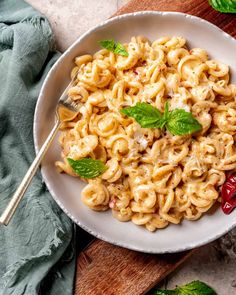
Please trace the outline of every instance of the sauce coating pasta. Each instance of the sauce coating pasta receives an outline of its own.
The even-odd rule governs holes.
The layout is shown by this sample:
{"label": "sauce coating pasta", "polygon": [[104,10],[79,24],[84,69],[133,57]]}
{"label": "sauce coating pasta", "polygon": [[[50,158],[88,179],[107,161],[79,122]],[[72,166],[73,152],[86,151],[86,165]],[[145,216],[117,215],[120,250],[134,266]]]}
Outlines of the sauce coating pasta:
{"label": "sauce coating pasta", "polygon": [[[74,86],[70,89],[68,94],[71,99],[83,103],[78,116],[71,121],[63,124],[60,140],[63,161],[55,162],[59,171],[78,177],[68,163],[67,158],[78,160],[85,157],[101,160],[106,164],[107,170],[100,176],[94,179],[88,179],[88,185],[82,190],[82,201],[93,210],[102,211],[111,209],[114,217],[121,221],[131,221],[135,224],[145,226],[149,231],[164,228],[170,223],[179,224],[183,219],[196,220],[204,213],[208,211],[220,197],[220,189],[226,178],[226,174],[236,170],[236,85],[230,83],[229,67],[221,62],[209,59],[206,51],[200,48],[188,49],[184,37],[163,37],[151,42],[145,38],[140,36],[131,38],[131,42],[124,45],[128,53],[128,57],[116,55],[105,48],[93,54],[76,57],[72,77],[76,76]],[[164,130],[141,127],[134,119],[126,117],[119,112],[122,108],[134,105],[139,102],[146,102],[163,112],[166,100],[172,109],[180,108],[192,113],[202,126],[202,131],[189,135],[175,136]]]}

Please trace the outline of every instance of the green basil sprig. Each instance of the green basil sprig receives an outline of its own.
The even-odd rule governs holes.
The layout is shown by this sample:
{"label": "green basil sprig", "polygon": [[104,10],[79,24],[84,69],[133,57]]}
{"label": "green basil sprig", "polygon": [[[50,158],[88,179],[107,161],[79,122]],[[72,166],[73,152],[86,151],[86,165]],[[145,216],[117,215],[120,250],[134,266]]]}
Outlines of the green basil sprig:
{"label": "green basil sprig", "polygon": [[67,160],[69,164],[75,172],[77,174],[81,177],[83,178],[90,179],[97,177],[103,173],[107,170],[107,168],[102,161],[93,159],[91,158],[85,158],[78,160],[74,160],[70,158],[67,158]]}
{"label": "green basil sprig", "polygon": [[216,10],[220,12],[227,13],[236,13],[236,0],[209,0],[210,5]]}
{"label": "green basil sprig", "polygon": [[99,41],[100,46],[106,49],[115,53],[116,54],[124,56],[128,56],[128,53],[125,48],[121,43],[117,42],[116,42],[112,39],[108,40],[103,40]]}
{"label": "green basil sprig", "polygon": [[128,117],[132,117],[144,128],[157,128],[161,125],[162,119],[162,115],[160,111],[156,108],[149,104],[145,103],[138,103],[133,107],[127,107],[123,109],[120,110],[121,113],[128,116]]}
{"label": "green basil sprig", "polygon": [[194,281],[185,285],[176,287],[174,290],[159,290],[154,293],[154,295],[217,295],[215,291],[209,286],[203,282],[199,281]]}
{"label": "green basil sprig", "polygon": [[169,107],[168,102],[165,102],[165,108],[163,116],[160,111],[156,108],[149,104],[145,103],[138,103],[134,106],[125,108],[119,111],[123,114],[133,118],[144,128],[161,128],[166,127],[166,129],[174,135],[182,135],[191,134],[198,131],[202,129],[201,125],[193,115],[189,112],[187,112],[183,109],[174,109],[173,111],[169,111]]}

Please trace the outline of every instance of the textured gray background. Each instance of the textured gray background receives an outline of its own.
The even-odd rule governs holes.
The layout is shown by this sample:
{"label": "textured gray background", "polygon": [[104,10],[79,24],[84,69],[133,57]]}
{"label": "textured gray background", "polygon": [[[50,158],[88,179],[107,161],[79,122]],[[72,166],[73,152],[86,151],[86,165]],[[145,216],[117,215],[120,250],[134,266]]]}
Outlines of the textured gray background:
{"label": "textured gray background", "polygon": [[[188,282],[197,279],[202,280],[210,284],[217,291],[218,295],[236,295],[236,229],[232,233],[219,241],[203,247],[197,250],[195,254],[183,265],[166,279],[163,284],[171,288],[176,285]],[[85,31],[115,13],[118,8],[130,1],[128,0],[43,0],[28,0],[29,3],[48,17],[52,25],[56,38],[58,49],[63,51]]]}

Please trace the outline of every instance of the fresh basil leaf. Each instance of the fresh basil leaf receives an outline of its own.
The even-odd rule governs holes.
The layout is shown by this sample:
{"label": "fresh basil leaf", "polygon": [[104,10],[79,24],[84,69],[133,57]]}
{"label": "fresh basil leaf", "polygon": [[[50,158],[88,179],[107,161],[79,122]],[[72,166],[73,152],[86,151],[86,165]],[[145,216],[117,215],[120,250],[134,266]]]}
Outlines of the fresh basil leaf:
{"label": "fresh basil leaf", "polygon": [[145,103],[137,103],[136,105],[132,107],[128,107],[121,110],[119,111],[123,114],[133,118],[144,128],[160,128],[162,121],[162,116],[159,110],[149,104]]}
{"label": "fresh basil leaf", "polygon": [[159,290],[154,294],[157,295],[178,295],[178,293],[177,293],[173,290]]}
{"label": "fresh basil leaf", "polygon": [[167,101],[165,107],[163,116],[158,109],[149,104],[145,103],[138,103],[134,106],[125,108],[120,111],[123,114],[133,118],[144,128],[162,128],[165,126],[172,134],[177,135],[184,135],[193,133],[202,129],[201,124],[193,117],[192,113],[186,111],[182,109],[176,109],[172,111],[169,111],[169,106]]}
{"label": "fresh basil leaf", "polygon": [[75,172],[77,174],[81,177],[89,179],[97,177],[106,171],[107,168],[102,161],[93,159],[91,158],[85,158],[78,160],[74,160],[70,158],[67,158],[67,160],[69,164]]}
{"label": "fresh basil leaf", "polygon": [[202,128],[201,124],[193,117],[192,113],[186,111],[182,109],[175,109],[169,113],[168,119],[166,125],[167,130],[171,132],[172,134],[177,135],[184,135],[193,133],[201,130]]}
{"label": "fresh basil leaf", "polygon": [[236,13],[236,0],[209,0],[210,5],[216,10],[225,13]]}
{"label": "fresh basil leaf", "polygon": [[175,289],[178,293],[176,294],[183,295],[217,295],[215,291],[213,289],[203,282],[199,281],[194,281],[192,282],[187,284],[183,286],[178,287]]}
{"label": "fresh basil leaf", "polygon": [[155,295],[217,295],[215,291],[213,289],[203,282],[199,281],[194,281],[185,285],[176,287],[174,290],[160,290],[156,291]]}
{"label": "fresh basil leaf", "polygon": [[167,101],[165,102],[164,111],[164,118],[167,119],[168,119],[169,113],[169,102]]}
{"label": "fresh basil leaf", "polygon": [[114,53],[117,54],[124,56],[128,56],[128,53],[125,48],[121,43],[117,43],[114,50]]}
{"label": "fresh basil leaf", "polygon": [[99,41],[100,46],[110,51],[114,51],[115,49],[115,41],[112,39],[108,40],[103,40]]}
{"label": "fresh basil leaf", "polygon": [[117,42],[116,42],[112,39],[108,40],[103,40],[99,41],[100,46],[106,49],[115,53],[116,54],[124,56],[128,56],[128,53],[125,48],[121,43]]}
{"label": "fresh basil leaf", "polygon": [[168,100],[165,104],[164,108],[164,112],[162,120],[161,127],[162,128],[165,126],[169,119],[170,114],[169,109],[169,105]]}

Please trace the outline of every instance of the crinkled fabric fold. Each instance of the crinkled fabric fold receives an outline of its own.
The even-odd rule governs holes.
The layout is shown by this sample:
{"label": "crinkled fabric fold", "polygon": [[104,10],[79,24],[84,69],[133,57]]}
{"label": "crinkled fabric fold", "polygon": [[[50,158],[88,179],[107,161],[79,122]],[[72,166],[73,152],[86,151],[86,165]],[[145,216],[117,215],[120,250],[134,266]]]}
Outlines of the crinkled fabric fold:
{"label": "crinkled fabric fold", "polygon": [[[57,52],[53,51],[54,45],[52,31],[46,18],[40,14],[26,3],[20,0],[0,0],[0,213],[4,209],[35,156],[32,133],[34,109],[41,86],[47,73],[59,56]],[[20,204],[10,224],[6,227],[0,226],[0,294],[5,295],[64,294],[62,295],[72,294],[73,289],[74,263],[75,258],[73,246],[73,224],[52,199],[43,182],[39,173],[37,174]]]}

